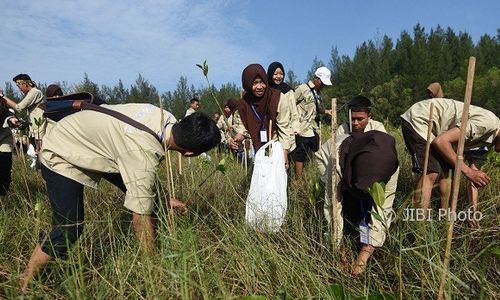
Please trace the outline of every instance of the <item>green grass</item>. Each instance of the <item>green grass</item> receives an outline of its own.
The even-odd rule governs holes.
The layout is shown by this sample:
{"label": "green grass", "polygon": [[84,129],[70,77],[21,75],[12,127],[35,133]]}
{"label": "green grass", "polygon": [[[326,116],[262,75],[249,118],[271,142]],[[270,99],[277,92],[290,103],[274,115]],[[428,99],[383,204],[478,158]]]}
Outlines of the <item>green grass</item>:
{"label": "green grass", "polygon": [[[397,214],[384,247],[376,250],[365,273],[357,278],[351,277],[324,235],[324,223],[317,201],[321,192],[317,189],[318,175],[313,165],[307,165],[304,182],[290,181],[288,216],[282,232],[275,234],[263,234],[248,229],[244,223],[245,199],[249,183],[244,170],[233,161],[228,160],[226,173],[217,172],[200,187],[197,186],[216,166],[219,159],[214,152],[209,153],[215,158],[210,162],[203,162],[196,158],[183,160],[183,179],[176,182],[176,195],[181,194],[179,186],[182,181],[182,195],[190,209],[187,215],[176,215],[174,229],[167,222],[164,200],[159,201],[156,218],[156,251],[150,255],[140,252],[132,230],[130,213],[123,208],[123,194],[104,181],[98,190],[85,189],[85,231],[78,243],[72,249],[67,260],[55,260],[37,277],[26,294],[27,298],[58,299],[237,299],[258,299],[258,295],[273,299],[306,299],[313,298],[336,299],[390,299],[437,298],[447,227],[446,222],[435,220],[424,224],[402,221],[404,209],[410,205],[416,178],[410,171],[410,160],[405,151],[399,131],[391,130],[397,140],[401,166],[397,198],[394,205]],[[485,168],[492,179],[490,185],[480,191],[480,210],[484,216],[480,229],[472,229],[467,222],[456,223],[446,294],[450,298],[492,299],[500,297],[499,236],[499,195],[500,188],[498,155],[491,155]],[[10,194],[0,202],[0,298],[18,298],[18,280],[25,267],[35,243],[50,230],[50,209],[43,180],[39,174],[23,165],[21,159],[16,157]],[[159,195],[164,199],[166,191],[165,172],[161,169]],[[465,210],[469,205],[461,195],[457,209]],[[356,255],[347,242],[351,261]],[[438,208],[437,194],[432,207]]]}

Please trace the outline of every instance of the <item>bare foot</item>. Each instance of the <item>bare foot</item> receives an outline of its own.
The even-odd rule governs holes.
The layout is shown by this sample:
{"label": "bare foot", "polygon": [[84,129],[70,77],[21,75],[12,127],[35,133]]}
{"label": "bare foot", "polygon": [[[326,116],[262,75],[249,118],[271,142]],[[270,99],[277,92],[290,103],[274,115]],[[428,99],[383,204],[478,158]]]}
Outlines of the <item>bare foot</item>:
{"label": "bare foot", "polygon": [[352,264],[351,271],[351,275],[356,276],[360,275],[361,274],[365,271],[366,267],[366,263],[361,262],[357,260]]}
{"label": "bare foot", "polygon": [[480,226],[478,220],[477,220],[473,218],[473,219],[469,221],[471,227],[475,229],[480,229]]}
{"label": "bare foot", "polygon": [[362,247],[355,262],[353,264],[351,268],[351,273],[354,277],[355,276],[359,275],[365,271],[366,267],[368,261],[375,249],[375,247],[371,245],[367,244],[366,244],[362,246]]}

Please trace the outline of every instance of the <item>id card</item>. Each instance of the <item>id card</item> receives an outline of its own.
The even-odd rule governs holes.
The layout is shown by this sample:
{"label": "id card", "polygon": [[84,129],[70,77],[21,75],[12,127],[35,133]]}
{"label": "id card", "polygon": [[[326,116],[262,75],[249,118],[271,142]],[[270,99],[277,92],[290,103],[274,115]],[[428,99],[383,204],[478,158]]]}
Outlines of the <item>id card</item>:
{"label": "id card", "polygon": [[365,221],[362,221],[359,226],[360,238],[360,242],[363,244],[369,244],[369,228]]}
{"label": "id card", "polygon": [[267,134],[266,130],[260,130],[260,140],[262,143],[266,143],[268,141],[267,138]]}

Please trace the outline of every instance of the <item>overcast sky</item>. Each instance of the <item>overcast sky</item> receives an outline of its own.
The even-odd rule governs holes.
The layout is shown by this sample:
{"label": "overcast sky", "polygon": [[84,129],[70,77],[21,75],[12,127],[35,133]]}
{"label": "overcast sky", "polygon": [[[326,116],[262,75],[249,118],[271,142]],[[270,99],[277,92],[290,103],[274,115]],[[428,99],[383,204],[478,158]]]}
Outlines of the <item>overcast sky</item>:
{"label": "overcast sky", "polygon": [[241,70],[250,63],[260,63],[266,68],[273,61],[278,60],[297,74],[300,80],[304,80],[314,58],[329,62],[331,47],[337,47],[340,55],[351,55],[363,41],[380,39],[385,33],[396,43],[402,30],[411,31],[418,21],[427,32],[438,25],[469,33],[476,43],[483,33],[495,37],[500,26],[500,0],[473,1],[459,0],[416,0],[284,1],[263,0],[207,1],[172,0],[111,1],[85,0],[60,1],[50,0],[0,0],[2,13],[0,29],[0,86],[19,73],[28,73],[36,82],[49,83],[64,81],[73,84],[82,81],[85,72],[95,83],[115,86],[120,78],[128,88],[141,75],[161,91],[174,90],[180,76],[187,76],[189,84],[199,87],[206,85],[201,72],[194,65],[207,60],[209,67],[209,77],[216,85],[231,82],[241,85]]}

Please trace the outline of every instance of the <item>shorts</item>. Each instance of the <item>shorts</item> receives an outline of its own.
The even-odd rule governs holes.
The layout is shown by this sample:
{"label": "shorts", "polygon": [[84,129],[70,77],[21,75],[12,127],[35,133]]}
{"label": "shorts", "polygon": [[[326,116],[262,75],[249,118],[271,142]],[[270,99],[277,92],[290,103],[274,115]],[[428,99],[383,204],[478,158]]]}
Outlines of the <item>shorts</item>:
{"label": "shorts", "polygon": [[479,169],[483,166],[486,160],[488,151],[488,147],[484,146],[485,147],[478,147],[467,149],[465,149],[463,153],[464,159],[464,160],[468,165],[472,165],[473,164]]}
{"label": "shorts", "polygon": [[308,156],[311,152],[315,152],[319,150],[319,136],[315,134],[314,136],[310,137],[305,137],[297,135],[296,135],[295,139],[296,143],[296,148],[291,154],[293,159],[298,162],[304,162],[306,161]]}
{"label": "shorts", "polygon": [[[424,160],[425,156],[426,140],[421,137],[406,120],[402,119],[401,127],[406,147],[410,153],[412,160],[412,171],[415,173],[422,174],[423,172]],[[438,151],[431,146],[429,151],[429,155],[428,164],[427,174],[432,173],[445,174],[452,170],[453,170],[452,166],[440,155]]]}

